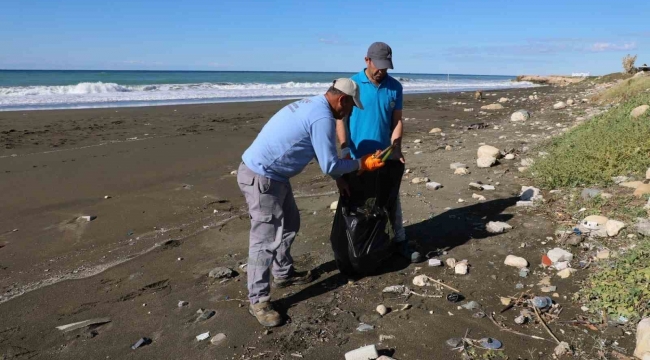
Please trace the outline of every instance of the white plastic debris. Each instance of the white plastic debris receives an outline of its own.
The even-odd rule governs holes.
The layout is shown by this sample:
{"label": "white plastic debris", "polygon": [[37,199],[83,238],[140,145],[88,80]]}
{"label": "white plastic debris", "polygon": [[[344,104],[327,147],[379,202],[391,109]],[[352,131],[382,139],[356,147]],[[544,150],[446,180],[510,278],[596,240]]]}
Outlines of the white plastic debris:
{"label": "white plastic debris", "polygon": [[196,340],[198,341],[202,341],[210,337],[210,333],[209,332],[205,332],[205,333],[200,334],[196,336]]}

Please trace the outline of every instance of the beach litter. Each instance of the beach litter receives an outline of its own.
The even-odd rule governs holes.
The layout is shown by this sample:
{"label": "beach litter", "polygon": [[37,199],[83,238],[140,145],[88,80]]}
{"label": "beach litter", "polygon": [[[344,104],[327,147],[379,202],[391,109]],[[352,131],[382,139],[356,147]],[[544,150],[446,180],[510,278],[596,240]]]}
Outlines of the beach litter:
{"label": "beach litter", "polygon": [[200,334],[196,336],[196,340],[198,341],[202,341],[210,337],[210,332],[207,332]]}
{"label": "beach litter", "polygon": [[345,354],[345,360],[363,360],[378,359],[379,355],[375,346],[376,345],[369,345],[350,351]]}
{"label": "beach litter", "polygon": [[139,339],[135,344],[130,347],[134,350],[135,350],[139,348],[150,344],[151,342],[152,344],[152,340],[146,337],[142,337],[144,338]]}
{"label": "beach litter", "polygon": [[96,318],[83,321],[68,324],[64,325],[58,326],[56,328],[64,332],[67,332],[92,325],[99,325],[111,322],[110,318]]}

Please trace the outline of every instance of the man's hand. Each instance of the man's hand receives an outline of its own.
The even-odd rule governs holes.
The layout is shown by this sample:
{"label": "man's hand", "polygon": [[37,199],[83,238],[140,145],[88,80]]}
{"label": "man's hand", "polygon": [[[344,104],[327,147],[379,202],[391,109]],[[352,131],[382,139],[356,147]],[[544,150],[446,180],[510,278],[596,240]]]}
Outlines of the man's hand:
{"label": "man's hand", "polygon": [[378,169],[384,166],[385,165],[383,161],[375,156],[381,152],[379,149],[375,154],[369,154],[365,156],[360,159],[360,170],[361,172],[366,171],[373,171]]}
{"label": "man's hand", "polygon": [[399,159],[402,164],[405,164],[405,158],[400,148],[396,148],[393,154],[393,157],[397,159]]}
{"label": "man's hand", "polygon": [[350,196],[350,191],[349,184],[341,177],[340,177],[336,179],[336,184],[339,190],[340,195],[345,196]]}

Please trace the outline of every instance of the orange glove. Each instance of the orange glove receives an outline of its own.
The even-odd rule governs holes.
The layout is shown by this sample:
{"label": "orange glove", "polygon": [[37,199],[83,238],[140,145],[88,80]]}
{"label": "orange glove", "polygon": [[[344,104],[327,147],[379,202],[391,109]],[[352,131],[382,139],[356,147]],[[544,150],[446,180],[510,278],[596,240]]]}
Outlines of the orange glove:
{"label": "orange glove", "polygon": [[[360,159],[360,170],[361,172],[366,171],[373,171],[378,169],[384,166],[385,164],[381,159],[376,157],[377,153],[373,154],[370,154],[365,156]],[[380,151],[377,152],[380,153]]]}

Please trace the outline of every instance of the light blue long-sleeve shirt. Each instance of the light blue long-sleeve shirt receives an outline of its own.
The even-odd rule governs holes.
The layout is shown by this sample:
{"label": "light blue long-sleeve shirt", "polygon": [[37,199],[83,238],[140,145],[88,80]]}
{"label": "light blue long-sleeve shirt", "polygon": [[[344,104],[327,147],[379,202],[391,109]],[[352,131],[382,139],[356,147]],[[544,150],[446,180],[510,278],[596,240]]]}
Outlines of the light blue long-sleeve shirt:
{"label": "light blue long-sleeve shirt", "polygon": [[319,95],[295,102],[286,106],[279,111],[268,121],[252,144],[244,153],[242,157],[243,162],[254,172],[277,181],[288,182],[290,178],[298,174],[316,157],[322,172],[336,178],[342,175],[359,169],[359,160],[351,160],[339,159],[336,150],[336,123],[325,95]]}

